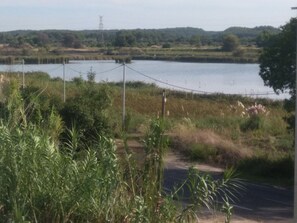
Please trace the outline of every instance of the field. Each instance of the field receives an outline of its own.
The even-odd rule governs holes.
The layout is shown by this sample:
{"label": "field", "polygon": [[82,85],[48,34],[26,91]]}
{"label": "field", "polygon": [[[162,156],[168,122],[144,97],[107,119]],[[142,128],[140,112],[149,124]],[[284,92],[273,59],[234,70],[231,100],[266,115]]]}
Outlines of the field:
{"label": "field", "polygon": [[[290,115],[283,109],[282,101],[277,101],[236,96],[220,95],[202,95],[176,91],[166,90],[167,101],[165,111],[166,134],[170,137],[170,146],[192,159],[225,167],[236,166],[242,174],[249,178],[258,178],[262,180],[271,180],[279,184],[292,184],[293,174],[293,132],[289,130],[285,118]],[[146,128],[151,120],[161,116],[162,104],[162,90],[154,86],[138,82],[126,84],[126,129],[129,134],[144,134]],[[121,136],[122,132],[122,83],[109,83],[107,84],[98,84],[98,88],[103,87],[107,89],[110,95],[110,105],[107,110],[109,120],[114,136]],[[45,95],[53,95],[60,100],[63,96],[63,82],[59,80],[53,80],[45,75],[38,78],[31,74],[32,78],[28,75],[27,85],[42,88]],[[66,82],[66,98],[70,98],[77,93],[77,85],[73,82]],[[248,114],[247,110],[256,105],[263,105],[266,110],[256,115]]]}
{"label": "field", "polygon": [[[284,118],[288,116],[282,106],[282,101],[276,101],[221,95],[202,95],[166,90],[165,114],[162,119],[162,89],[139,82],[126,84],[126,114],[123,132],[122,113],[122,83],[95,83],[91,73],[87,81],[77,78],[66,83],[66,101],[63,103],[63,81],[59,79],[51,79],[46,73],[26,73],[26,86],[21,87],[22,79],[16,74],[6,73],[1,75],[1,79],[0,174],[0,213],[6,221],[55,222],[79,222],[83,219],[92,222],[190,222],[195,220],[202,207],[217,207],[217,196],[223,196],[223,205],[220,209],[226,216],[226,223],[230,220],[232,206],[228,201],[231,195],[227,192],[240,189],[240,181],[234,175],[234,169],[241,177],[284,185],[291,185],[293,177],[293,133],[288,130]],[[162,161],[167,149],[172,149],[181,153],[190,160],[226,168],[223,180],[215,180],[208,176],[201,175],[194,169],[189,169],[189,179],[185,182],[191,193],[191,202],[186,207],[176,204],[178,190],[166,195],[162,190],[163,165]],[[127,141],[133,136],[142,143],[145,156],[140,167],[135,153],[129,149]],[[118,151],[113,139],[119,139],[123,141],[122,151]]]}
{"label": "field", "polygon": [[[225,167],[230,166],[236,166],[241,173],[249,178],[272,181],[279,184],[289,184],[293,182],[293,133],[288,130],[284,118],[288,116],[282,107],[282,102],[260,99],[244,98],[235,96],[213,95],[197,95],[181,92],[175,92],[167,91],[166,114],[165,120],[168,126],[168,134],[170,138],[171,147],[183,153],[191,159],[197,160]],[[128,131],[141,131],[141,128],[148,118],[161,115],[161,89],[151,88],[144,87],[142,88],[129,88],[127,95],[128,118],[129,116]],[[248,114],[246,110],[256,104],[265,106],[266,111],[255,116]],[[117,98],[114,102],[115,110],[120,111],[121,108],[119,92]]]}

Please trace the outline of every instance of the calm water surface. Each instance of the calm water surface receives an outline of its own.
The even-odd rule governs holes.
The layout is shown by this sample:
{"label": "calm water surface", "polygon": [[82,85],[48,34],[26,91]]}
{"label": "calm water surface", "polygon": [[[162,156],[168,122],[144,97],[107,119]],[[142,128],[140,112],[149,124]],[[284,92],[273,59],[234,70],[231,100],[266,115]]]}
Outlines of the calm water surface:
{"label": "calm water surface", "polygon": [[[289,98],[288,94],[277,95],[273,93],[272,89],[265,86],[259,74],[259,64],[236,64],[214,63],[194,63],[176,62],[154,61],[134,61],[126,66],[126,81],[141,81],[149,83],[154,83],[161,87],[180,90],[186,90],[190,92],[205,93],[215,93],[238,94],[256,97],[261,97],[277,99]],[[72,78],[81,76],[86,79],[88,72],[92,70],[96,73],[96,82],[117,82],[123,80],[123,66],[112,61],[70,61],[70,63],[65,65],[65,72],[66,80],[71,80]],[[41,71],[49,73],[51,77],[58,77],[63,78],[63,65],[55,64],[47,64],[45,65],[13,65],[0,65],[0,71],[17,71],[22,72],[22,70],[26,71]]]}

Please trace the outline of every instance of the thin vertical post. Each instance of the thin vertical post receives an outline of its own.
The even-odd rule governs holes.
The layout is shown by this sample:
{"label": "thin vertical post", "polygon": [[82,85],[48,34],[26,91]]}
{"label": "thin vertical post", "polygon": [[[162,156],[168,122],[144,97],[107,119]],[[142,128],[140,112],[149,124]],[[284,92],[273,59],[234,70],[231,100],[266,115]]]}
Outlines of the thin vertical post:
{"label": "thin vertical post", "polygon": [[22,84],[23,90],[25,87],[25,79],[24,66],[24,58],[22,61]]}
{"label": "thin vertical post", "polygon": [[166,97],[166,93],[164,89],[163,88],[162,99],[162,117],[164,120],[165,116],[165,109]]}
{"label": "thin vertical post", "polygon": [[126,122],[125,124],[126,118],[126,110],[125,106],[126,94],[126,66],[124,61],[123,66],[123,83],[122,100],[122,104],[123,102],[122,107],[122,130],[125,131],[126,129]]}
{"label": "thin vertical post", "polygon": [[63,60],[63,100],[64,104],[66,100],[66,88],[65,73],[65,60]]}
{"label": "thin vertical post", "polygon": [[[294,222],[296,223],[297,221],[297,94],[296,96],[297,92],[297,17],[296,19],[296,38],[296,45],[295,54],[296,52],[295,59],[295,97],[295,141],[294,146],[295,152],[294,171]],[[297,9],[297,7],[292,7],[292,9]]]}
{"label": "thin vertical post", "polygon": [[294,173],[294,222],[297,222],[297,94],[296,96],[297,92],[297,21],[296,24],[296,51],[295,72],[295,89],[296,87],[295,94],[295,145],[295,156]]}
{"label": "thin vertical post", "polygon": [[296,22],[296,52],[295,71],[295,154],[294,179],[294,222],[297,222],[297,94],[296,96],[297,92],[297,19]]}

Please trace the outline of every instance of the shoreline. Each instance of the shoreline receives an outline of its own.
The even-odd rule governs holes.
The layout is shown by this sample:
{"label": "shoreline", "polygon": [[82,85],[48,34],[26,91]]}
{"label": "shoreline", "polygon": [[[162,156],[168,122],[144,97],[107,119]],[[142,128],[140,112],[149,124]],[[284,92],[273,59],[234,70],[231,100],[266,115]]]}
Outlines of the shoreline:
{"label": "shoreline", "polygon": [[105,56],[90,56],[86,57],[82,56],[79,57],[75,56],[63,56],[51,57],[53,56],[45,57],[22,57],[20,56],[16,57],[12,57],[0,58],[0,64],[3,65],[21,64],[23,59],[25,64],[60,64],[64,62],[68,64],[70,60],[86,60],[84,61],[93,60],[113,60],[116,62],[120,63],[125,60],[126,64],[134,60],[140,60],[163,61],[183,62],[204,63],[225,63],[248,64],[257,64],[259,60],[244,58],[220,58],[210,57],[206,58],[200,57],[182,57],[184,56],[177,57],[173,57],[151,56],[132,56],[126,55],[128,56],[113,56],[109,57]]}

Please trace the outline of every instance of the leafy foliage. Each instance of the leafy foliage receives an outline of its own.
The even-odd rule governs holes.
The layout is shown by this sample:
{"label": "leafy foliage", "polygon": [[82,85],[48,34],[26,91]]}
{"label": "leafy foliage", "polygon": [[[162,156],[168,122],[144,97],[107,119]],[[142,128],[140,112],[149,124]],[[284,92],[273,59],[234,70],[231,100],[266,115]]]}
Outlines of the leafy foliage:
{"label": "leafy foliage", "polygon": [[229,51],[231,52],[236,50],[239,46],[240,45],[240,41],[238,37],[232,34],[228,35],[223,38],[223,43],[222,50],[225,51]]}
{"label": "leafy foliage", "polygon": [[[161,45],[165,43],[178,43],[183,44],[188,43],[196,45],[204,45],[222,43],[222,37],[231,34],[238,36],[241,39],[242,43],[247,43],[252,44],[259,35],[264,31],[274,34],[280,31],[276,28],[265,26],[260,27],[250,28],[236,27],[232,27],[221,32],[206,31],[202,29],[189,27],[183,28],[151,29],[118,30],[104,30],[99,34],[104,36],[105,44],[109,46],[131,46],[136,45],[140,46]],[[0,33],[0,44],[8,44],[12,47],[20,47],[29,44],[33,46],[42,47],[54,46],[57,47],[61,46],[68,47],[80,48],[84,46],[92,47],[97,46],[101,39],[98,35],[98,31],[96,30],[73,31],[53,30],[46,30],[42,31],[18,31],[4,32]]]}
{"label": "leafy foliage", "polygon": [[232,210],[233,206],[228,202],[238,199],[239,193],[243,191],[244,187],[240,179],[236,175],[234,169],[229,169],[225,171],[223,178],[218,180],[214,180],[211,176],[206,174],[202,174],[196,169],[190,168],[188,172],[188,179],[184,183],[188,189],[190,193],[189,199],[191,200],[190,204],[186,206],[178,217],[178,222],[189,222],[194,221],[198,219],[197,213],[204,207],[210,209],[213,207],[218,207],[219,198],[224,201],[221,210],[226,213],[226,221],[224,222],[229,222],[232,214]]}
{"label": "leafy foliage", "polygon": [[[79,86],[81,90],[71,97],[67,99],[67,100],[60,112],[62,118],[65,123],[65,126],[70,129],[75,125],[78,129],[79,133],[80,131],[82,135],[81,141],[88,144],[92,143],[94,139],[95,140],[94,136],[98,135],[102,135],[110,134],[110,128],[106,111],[111,104],[110,92],[107,87],[97,88],[95,87],[93,82],[88,82]],[[63,136],[67,138],[67,134]]]}
{"label": "leafy foliage", "polygon": [[116,33],[114,44],[116,46],[122,47],[127,46],[131,46],[135,45],[136,39],[134,35],[133,36],[132,32],[126,31],[120,31]]}
{"label": "leafy foliage", "polygon": [[260,57],[260,75],[264,81],[265,85],[269,86],[273,88],[275,92],[282,92],[288,90],[291,95],[295,95],[295,70],[296,66],[295,61],[295,53],[296,45],[295,41],[296,33],[296,19],[290,19],[292,20],[281,28],[281,32],[277,35],[270,37],[268,41],[267,47],[264,47],[263,52]]}
{"label": "leafy foliage", "polygon": [[[296,26],[297,22],[296,18],[289,20],[291,21],[282,27],[281,26],[281,31],[278,35],[272,36],[269,38],[259,59],[260,65],[260,75],[263,80],[265,85],[273,88],[276,93],[287,91],[291,94],[291,99],[285,101],[285,107],[289,112],[294,110],[295,101],[296,93],[295,87],[296,73]],[[286,119],[288,122],[291,129],[293,127],[294,119],[293,113],[292,116]]]}
{"label": "leafy foliage", "polygon": [[[183,214],[188,212],[193,207],[197,208],[206,205],[209,209],[213,204],[215,196],[221,194],[231,199],[233,195],[229,193],[238,186],[232,179],[232,174],[226,174],[222,180],[218,181],[206,176],[201,177],[197,172],[190,171],[189,180],[185,182],[190,186],[193,204],[189,206],[179,214],[179,209],[174,205],[173,198],[177,192],[167,195],[163,193],[162,185],[163,167],[162,163],[166,144],[162,122],[158,120],[152,122],[145,141],[146,160],[142,170],[135,163],[127,147],[125,157],[126,164],[122,165],[116,152],[116,146],[113,139],[101,132],[89,146],[89,150],[77,153],[77,147],[80,143],[79,132],[74,128],[68,132],[72,139],[66,143],[60,144],[55,141],[59,120],[58,115],[53,113],[49,115],[44,115],[42,120],[47,120],[48,125],[44,126],[26,120],[26,116],[22,116],[24,125],[10,125],[18,120],[10,119],[0,121],[0,214],[2,222],[136,222],[172,222],[183,218]],[[11,91],[8,103],[9,117],[23,113],[24,101],[20,100],[20,95],[17,88]],[[96,95],[96,91],[89,85],[83,94],[87,96]],[[86,103],[85,106],[92,106],[94,103]],[[44,131],[43,128],[51,129],[54,131]],[[78,97],[78,103],[85,102]],[[101,103],[102,109],[107,103]],[[67,154],[61,151],[69,151]]]}
{"label": "leafy foliage", "polygon": [[259,116],[252,116],[250,117],[249,117],[241,124],[240,129],[245,132],[249,130],[256,130],[260,128],[261,124],[261,122],[263,122],[262,118]]}

